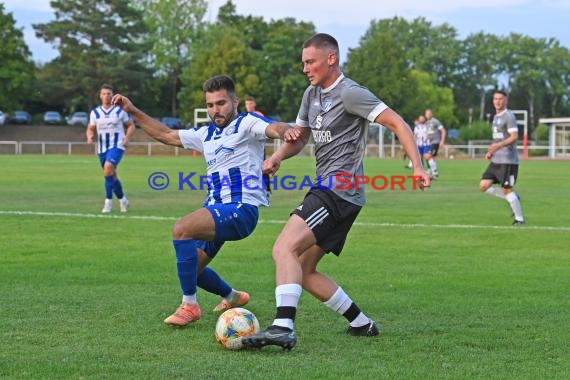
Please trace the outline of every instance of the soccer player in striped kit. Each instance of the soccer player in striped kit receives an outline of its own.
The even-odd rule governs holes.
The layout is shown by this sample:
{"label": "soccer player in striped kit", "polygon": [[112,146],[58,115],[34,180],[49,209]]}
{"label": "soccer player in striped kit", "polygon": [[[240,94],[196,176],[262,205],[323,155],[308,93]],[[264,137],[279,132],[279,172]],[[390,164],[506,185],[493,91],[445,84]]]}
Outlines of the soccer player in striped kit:
{"label": "soccer player in striped kit", "polygon": [[109,85],[104,84],[100,89],[99,94],[101,104],[97,106],[91,111],[86,133],[87,137],[87,143],[92,145],[96,133],[97,137],[97,150],[105,181],[105,200],[102,213],[110,213],[112,210],[112,204],[113,192],[119,200],[120,208],[120,212],[127,212],[129,207],[129,201],[124,194],[122,184],[117,175],[117,168],[122,159],[130,138],[135,131],[135,127],[130,115],[117,105],[113,105],[111,101],[114,94],[113,88]]}
{"label": "soccer player in striped kit", "polygon": [[283,139],[285,132],[291,128],[287,123],[275,122],[255,113],[238,113],[239,100],[235,91],[235,84],[230,77],[222,75],[211,78],[203,83],[206,106],[211,121],[208,127],[174,130],[168,128],[134,106],[129,99],[119,94],[113,98],[113,103],[121,105],[133,115],[145,132],[162,143],[202,152],[206,161],[208,182],[208,195],[202,207],[180,218],[174,225],[172,234],[177,263],[177,270],[182,292],[182,303],[173,314],[165,319],[166,324],[174,326],[185,326],[200,319],[202,311],[197,301],[197,287],[222,297],[222,301],[213,310],[217,312],[245,305],[251,297],[246,292],[234,290],[208,264],[215,257],[226,241],[240,240],[250,235],[258,224],[258,206],[268,206],[261,170],[266,138]]}

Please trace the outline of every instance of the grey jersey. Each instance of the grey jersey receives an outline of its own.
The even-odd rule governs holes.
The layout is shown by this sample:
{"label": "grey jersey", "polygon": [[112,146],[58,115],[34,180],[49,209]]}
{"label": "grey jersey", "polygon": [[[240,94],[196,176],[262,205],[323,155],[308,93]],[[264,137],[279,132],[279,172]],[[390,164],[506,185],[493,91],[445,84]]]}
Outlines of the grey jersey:
{"label": "grey jersey", "polygon": [[[503,112],[494,116],[492,126],[493,143],[501,142],[509,137],[509,133],[518,132],[517,121],[515,115],[508,109]],[[517,142],[516,140],[511,144],[501,148],[492,155],[491,162],[499,164],[518,164]]]}
{"label": "grey jersey", "polygon": [[440,144],[441,142],[441,130],[444,128],[441,122],[437,119],[433,117],[431,119],[426,121],[425,124],[427,128],[428,134],[428,136],[430,144]]}
{"label": "grey jersey", "polygon": [[[368,125],[383,111],[388,107],[366,88],[341,75],[329,88],[323,89],[319,87],[309,86],[304,93],[296,123],[302,127],[311,128],[315,149],[317,179],[322,186],[331,187],[332,191],[342,198],[356,205],[364,205],[365,201],[364,187],[360,185],[359,189],[355,191],[355,186],[351,186],[347,191],[336,187],[347,188],[346,180],[350,180],[354,184],[356,176],[364,175],[362,162],[364,154]],[[341,182],[336,176],[340,173],[344,173]]]}

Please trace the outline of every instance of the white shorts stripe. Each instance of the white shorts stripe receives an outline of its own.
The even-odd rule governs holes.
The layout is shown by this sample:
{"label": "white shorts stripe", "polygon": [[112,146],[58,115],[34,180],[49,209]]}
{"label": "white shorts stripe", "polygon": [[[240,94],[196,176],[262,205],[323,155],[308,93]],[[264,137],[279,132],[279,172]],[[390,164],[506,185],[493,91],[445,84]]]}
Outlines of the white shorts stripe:
{"label": "white shorts stripe", "polygon": [[306,223],[307,223],[310,229],[312,229],[321,222],[329,215],[328,211],[325,207],[321,207],[312,214],[306,219]]}

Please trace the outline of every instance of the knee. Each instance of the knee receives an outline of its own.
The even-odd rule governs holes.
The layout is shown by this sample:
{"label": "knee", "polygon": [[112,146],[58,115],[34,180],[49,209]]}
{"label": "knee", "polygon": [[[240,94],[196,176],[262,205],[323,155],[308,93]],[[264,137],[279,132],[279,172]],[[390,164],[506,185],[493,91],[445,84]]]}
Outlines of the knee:
{"label": "knee", "polygon": [[276,243],[273,247],[272,252],[272,257],[275,263],[281,261],[286,254],[286,252],[285,248],[277,244]]}
{"label": "knee", "polygon": [[172,231],[172,236],[173,240],[182,240],[191,237],[189,233],[185,230],[184,224],[179,221],[177,221],[174,225]]}
{"label": "knee", "polygon": [[485,192],[489,188],[489,184],[488,186],[487,184],[482,182],[482,183],[479,184],[479,189],[481,192]]}
{"label": "knee", "polygon": [[282,262],[294,257],[296,260],[298,255],[297,255],[295,251],[291,246],[287,244],[283,244],[283,242],[278,242],[273,246],[272,253],[272,257],[275,262]]}
{"label": "knee", "polygon": [[111,169],[110,170],[104,169],[103,171],[103,175],[106,177],[115,177],[115,171]]}
{"label": "knee", "polygon": [[104,176],[114,176],[116,175],[115,168],[113,165],[105,164],[103,168],[103,172]]}

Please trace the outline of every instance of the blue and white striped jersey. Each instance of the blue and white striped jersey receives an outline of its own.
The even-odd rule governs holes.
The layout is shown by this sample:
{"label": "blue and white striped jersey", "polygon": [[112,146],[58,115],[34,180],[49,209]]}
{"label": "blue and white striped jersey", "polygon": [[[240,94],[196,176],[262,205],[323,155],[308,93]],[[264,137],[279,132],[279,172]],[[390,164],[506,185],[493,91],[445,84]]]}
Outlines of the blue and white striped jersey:
{"label": "blue and white striped jersey", "polygon": [[430,141],[428,135],[428,130],[425,124],[415,124],[413,132],[416,139],[416,143],[418,147],[423,146],[430,145]]}
{"label": "blue and white striped jersey", "polygon": [[265,131],[271,120],[257,114],[244,112],[223,129],[219,129],[212,121],[209,126],[178,131],[183,148],[196,150],[203,153],[206,161],[207,171],[208,194],[205,204],[240,202],[256,206],[267,206],[268,202],[262,182],[262,175],[261,166],[263,161],[266,136]]}
{"label": "blue and white striped jersey", "polygon": [[121,144],[125,134],[124,124],[131,120],[130,115],[119,106],[115,105],[106,111],[100,104],[91,111],[90,116],[89,125],[95,125],[97,130],[98,153],[104,153],[108,150],[114,148],[125,150],[125,147]]}

